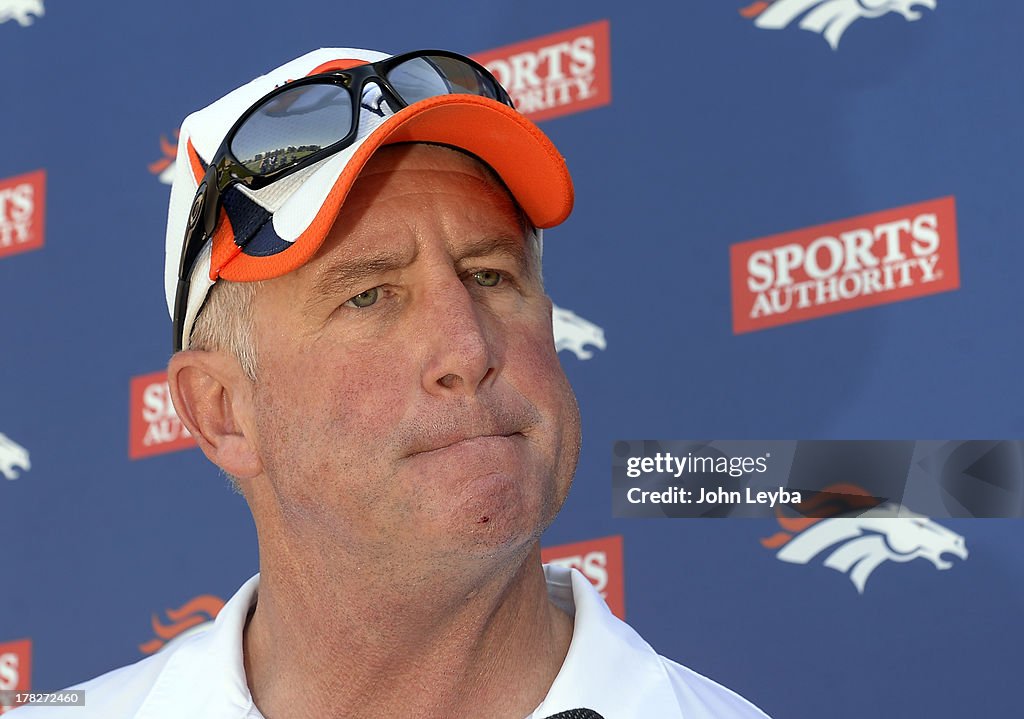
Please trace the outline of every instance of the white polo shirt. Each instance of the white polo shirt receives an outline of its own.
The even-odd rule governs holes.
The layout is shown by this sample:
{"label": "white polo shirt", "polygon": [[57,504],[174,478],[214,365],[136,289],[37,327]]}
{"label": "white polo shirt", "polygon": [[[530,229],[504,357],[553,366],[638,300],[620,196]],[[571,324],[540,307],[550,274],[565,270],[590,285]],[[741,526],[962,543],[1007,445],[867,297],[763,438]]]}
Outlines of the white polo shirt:
{"label": "white polo shirt", "polygon": [[[553,602],[574,617],[574,631],[566,659],[541,705],[526,719],[542,719],[572,709],[589,708],[607,719],[766,719],[766,715],[737,694],[678,664],[658,655],[633,629],[613,615],[587,579],[579,571],[547,565],[545,569],[548,592]],[[264,719],[253,703],[244,674],[242,635],[249,609],[255,603],[259,579],[258,573],[238,590],[207,629],[176,640],[152,656],[72,688],[85,689],[85,706],[71,712],[65,707],[22,707],[11,719]]]}

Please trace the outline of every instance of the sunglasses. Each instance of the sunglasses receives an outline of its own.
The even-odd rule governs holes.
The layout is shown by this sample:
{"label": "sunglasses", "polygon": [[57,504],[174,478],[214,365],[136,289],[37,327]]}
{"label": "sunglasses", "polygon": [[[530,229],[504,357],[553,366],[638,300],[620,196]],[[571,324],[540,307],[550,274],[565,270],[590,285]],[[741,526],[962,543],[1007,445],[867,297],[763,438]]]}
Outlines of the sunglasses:
{"label": "sunglasses", "polygon": [[[238,183],[256,191],[350,146],[357,138],[363,88],[370,81],[378,86],[382,98],[394,113],[422,99],[451,94],[465,94],[488,98],[514,108],[508,93],[483,66],[464,56],[447,51],[425,50],[407,53],[345,70],[331,71],[289,82],[268,93],[242,114],[228,132],[208,166],[191,207],[180,259],[173,318],[174,350],[181,351],[192,270],[202,250],[214,233],[226,189]],[[379,108],[367,107],[370,112],[379,112]]]}

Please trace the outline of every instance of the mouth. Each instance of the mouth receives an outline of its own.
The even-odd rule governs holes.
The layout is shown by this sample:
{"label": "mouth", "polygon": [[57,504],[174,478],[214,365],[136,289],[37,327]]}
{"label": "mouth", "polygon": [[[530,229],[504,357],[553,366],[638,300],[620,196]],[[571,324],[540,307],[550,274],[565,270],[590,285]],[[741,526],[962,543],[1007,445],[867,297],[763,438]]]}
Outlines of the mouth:
{"label": "mouth", "polygon": [[482,445],[493,440],[503,440],[523,436],[521,432],[508,432],[506,433],[492,433],[464,435],[448,437],[432,443],[428,446],[410,453],[410,457],[429,455],[463,447],[468,448],[476,444]]}
{"label": "mouth", "polygon": [[543,423],[539,412],[534,406],[516,395],[492,397],[486,404],[483,400],[466,403],[452,403],[427,407],[403,428],[402,436],[406,441],[402,453],[406,459],[445,455],[451,459],[458,453],[465,461],[471,461],[478,455],[494,455],[512,450],[519,451],[523,442],[531,437]]}

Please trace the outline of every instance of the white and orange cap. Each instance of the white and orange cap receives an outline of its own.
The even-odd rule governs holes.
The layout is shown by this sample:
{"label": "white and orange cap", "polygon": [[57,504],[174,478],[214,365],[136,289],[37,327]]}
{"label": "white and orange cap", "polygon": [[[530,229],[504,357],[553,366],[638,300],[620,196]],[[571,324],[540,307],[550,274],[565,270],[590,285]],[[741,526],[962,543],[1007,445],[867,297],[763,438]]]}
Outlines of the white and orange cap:
{"label": "white and orange cap", "polygon": [[[559,224],[571,213],[574,189],[564,159],[544,133],[526,117],[498,101],[473,95],[454,94],[431,97],[394,112],[380,97],[379,87],[373,81],[364,86],[356,140],[349,146],[311,166],[255,191],[240,184],[231,185],[223,194],[213,238],[201,252],[192,271],[182,345],[187,349],[193,325],[212,286],[219,279],[242,282],[276,278],[301,266],[314,255],[330,231],[347,194],[361,170],[377,148],[387,144],[416,141],[454,146],[477,156],[498,174],[537,230]],[[239,88],[205,108],[188,116],[181,126],[170,201],[166,240],[165,287],[168,308],[173,316],[181,253],[190,210],[207,166],[236,120],[266,94],[288,81],[332,70],[341,70],[385,59],[390,56],[373,50],[347,49],[319,49],[285,64]]]}

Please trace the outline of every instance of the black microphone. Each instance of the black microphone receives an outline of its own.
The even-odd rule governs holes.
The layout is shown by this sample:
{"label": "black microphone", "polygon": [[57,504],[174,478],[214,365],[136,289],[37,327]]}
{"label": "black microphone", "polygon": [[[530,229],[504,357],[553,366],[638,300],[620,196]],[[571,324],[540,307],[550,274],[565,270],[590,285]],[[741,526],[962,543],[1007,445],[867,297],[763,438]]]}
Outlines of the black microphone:
{"label": "black microphone", "polygon": [[591,709],[582,708],[578,708],[561,712],[555,715],[552,715],[546,719],[604,719],[604,717]]}

